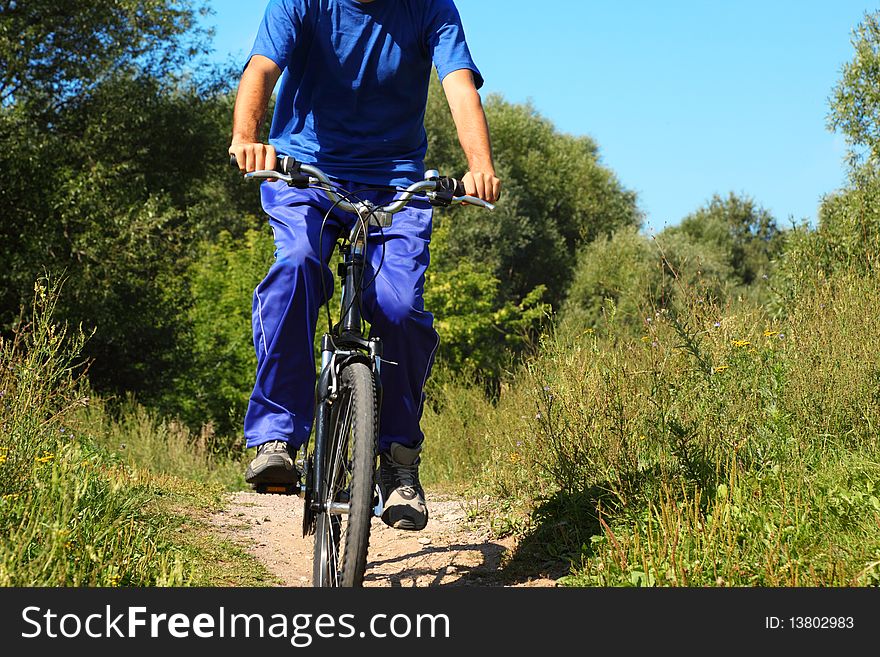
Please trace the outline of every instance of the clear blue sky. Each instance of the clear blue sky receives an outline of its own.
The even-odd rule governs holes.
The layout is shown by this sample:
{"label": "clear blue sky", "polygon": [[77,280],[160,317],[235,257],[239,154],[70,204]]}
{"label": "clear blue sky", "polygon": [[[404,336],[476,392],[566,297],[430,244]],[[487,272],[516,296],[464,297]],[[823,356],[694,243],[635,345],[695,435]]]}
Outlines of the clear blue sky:
{"label": "clear blue sky", "polygon": [[[872,5],[856,0],[636,0],[623,2],[457,0],[473,55],[486,79],[485,93],[497,92],[514,102],[530,101],[563,132],[592,136],[599,145],[603,163],[612,169],[626,187],[637,192],[648,230],[674,224],[706,202],[715,193],[735,192],[750,195],[785,224],[789,217],[814,221],[821,196],[845,184],[844,140],[825,129],[829,96],[844,63],[852,58],[851,32]],[[215,58],[242,60],[248,52],[266,3],[262,1],[216,0],[210,3],[216,13],[205,21],[216,29]]]}

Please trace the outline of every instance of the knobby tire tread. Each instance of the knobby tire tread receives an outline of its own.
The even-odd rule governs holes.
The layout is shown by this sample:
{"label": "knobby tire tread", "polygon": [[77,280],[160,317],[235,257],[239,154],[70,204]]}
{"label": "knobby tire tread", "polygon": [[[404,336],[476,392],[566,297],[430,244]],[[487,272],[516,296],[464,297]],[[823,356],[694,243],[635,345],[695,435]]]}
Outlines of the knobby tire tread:
{"label": "knobby tire tread", "polygon": [[[349,452],[351,459],[350,511],[347,517],[346,537],[340,564],[339,587],[360,587],[363,581],[367,559],[373,499],[378,420],[375,389],[372,372],[368,366],[360,361],[345,365],[340,375],[340,385],[350,391],[349,402],[352,406],[351,426]],[[325,512],[319,514],[315,536],[314,577],[316,582],[323,566],[320,562],[321,541],[326,534],[326,523],[334,521],[332,516]],[[335,425],[330,432],[331,443],[327,461],[331,463],[338,443],[337,428]],[[340,409],[335,422],[343,422],[344,410]],[[330,477],[330,466],[325,471]]]}

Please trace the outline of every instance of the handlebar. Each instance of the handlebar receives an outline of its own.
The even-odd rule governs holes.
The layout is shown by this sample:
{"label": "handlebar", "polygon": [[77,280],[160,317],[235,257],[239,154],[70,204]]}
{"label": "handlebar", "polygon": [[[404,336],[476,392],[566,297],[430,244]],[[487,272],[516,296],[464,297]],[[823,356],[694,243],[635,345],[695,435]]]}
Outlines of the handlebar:
{"label": "handlebar", "polygon": [[[456,179],[447,177],[441,177],[437,171],[432,170],[426,171],[425,180],[410,185],[395,201],[377,208],[363,202],[352,203],[339,197],[333,184],[325,173],[315,166],[300,162],[289,156],[278,156],[275,170],[263,170],[246,173],[244,177],[252,179],[275,179],[285,181],[288,185],[301,188],[314,187],[324,190],[332,202],[342,210],[359,214],[365,210],[383,224],[390,223],[390,216],[402,210],[409,201],[417,194],[424,193],[433,206],[447,206],[453,203],[464,203],[494,210],[496,206],[481,199],[466,194],[462,182]],[[235,155],[230,155],[230,165],[240,169]]]}

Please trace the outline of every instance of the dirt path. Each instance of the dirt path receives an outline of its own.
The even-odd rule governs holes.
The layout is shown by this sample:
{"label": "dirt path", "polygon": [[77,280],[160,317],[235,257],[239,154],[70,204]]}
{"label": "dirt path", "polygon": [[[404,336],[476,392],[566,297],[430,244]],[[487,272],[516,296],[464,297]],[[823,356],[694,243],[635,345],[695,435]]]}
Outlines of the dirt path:
{"label": "dirt path", "polygon": [[[391,529],[374,517],[372,527],[365,586],[443,586],[447,585],[496,586],[554,586],[555,580],[543,578],[521,578],[514,584],[500,571],[503,556],[514,546],[511,539],[492,540],[486,527],[468,519],[466,501],[453,497],[428,494],[430,521],[423,532],[405,532]],[[212,516],[211,521],[223,536],[241,545],[258,559],[285,586],[310,586],[313,538],[302,538],[302,502],[299,497],[238,492],[229,494],[227,508]]]}

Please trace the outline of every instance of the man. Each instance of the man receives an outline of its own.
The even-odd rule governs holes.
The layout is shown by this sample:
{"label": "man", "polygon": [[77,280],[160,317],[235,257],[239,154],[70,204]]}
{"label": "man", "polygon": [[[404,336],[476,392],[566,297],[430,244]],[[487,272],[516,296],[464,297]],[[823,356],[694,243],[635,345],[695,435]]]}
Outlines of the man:
{"label": "man", "polygon": [[[499,197],[501,184],[494,171],[487,123],[478,91],[483,79],[470,55],[454,0],[270,0],[237,91],[230,153],[235,155],[243,172],[274,168],[277,153],[316,165],[347,190],[379,186],[380,190],[360,195],[380,205],[393,199],[394,189],[422,179],[427,142],[423,124],[432,61],[437,68],[470,170],[462,179],[468,194],[493,203]],[[253,329],[259,365],[243,428],[248,446],[259,448],[245,475],[249,483],[294,483],[300,479],[292,455],[309,437],[314,409],[314,334],[324,289],[333,289],[328,265],[335,234],[351,225],[354,216],[331,211],[331,233],[319,238],[323,216],[332,208],[322,191],[295,189],[278,182],[261,185],[262,202],[275,235],[276,261],[254,295]],[[392,226],[374,239],[367,280],[379,272],[363,296],[365,317],[384,342],[383,395],[379,435],[380,479],[386,501],[384,522],[399,529],[421,530],[428,522],[428,512],[418,474],[423,435],[419,427],[424,389],[439,341],[431,314],[423,310],[423,290],[431,228],[431,206],[417,202],[395,216]],[[268,144],[258,143],[259,130],[272,91],[282,75]]]}

